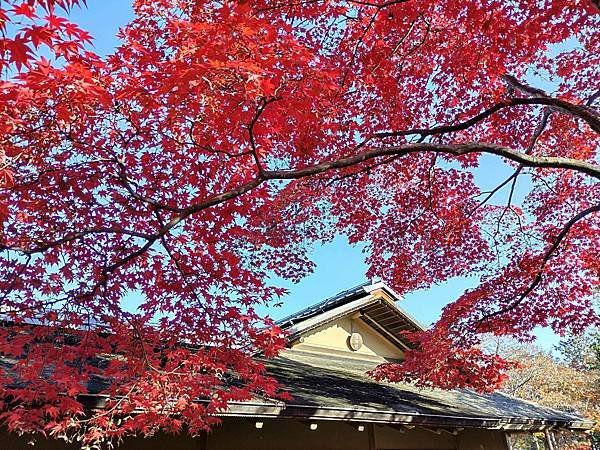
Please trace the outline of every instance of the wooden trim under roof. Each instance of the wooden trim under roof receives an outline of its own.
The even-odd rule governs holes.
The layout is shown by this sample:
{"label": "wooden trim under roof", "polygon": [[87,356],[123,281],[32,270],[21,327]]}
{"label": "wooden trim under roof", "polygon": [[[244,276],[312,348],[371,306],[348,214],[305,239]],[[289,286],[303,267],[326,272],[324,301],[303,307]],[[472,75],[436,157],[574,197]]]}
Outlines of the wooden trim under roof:
{"label": "wooden trim under roof", "polygon": [[324,407],[290,404],[239,402],[232,402],[228,409],[220,413],[219,416],[250,417],[311,419],[326,420],[341,420],[351,422],[365,422],[369,423],[441,426],[451,428],[461,427],[529,431],[535,431],[553,428],[566,428],[574,430],[589,430],[594,423],[588,420],[561,421],[530,418],[495,418],[471,416],[454,416],[438,414],[402,413],[397,412],[355,408],[342,408]]}
{"label": "wooden trim under roof", "polygon": [[[504,417],[468,416],[436,414],[425,414],[417,412],[399,412],[384,410],[357,408],[341,408],[310,405],[303,405],[278,401],[248,401],[244,402],[232,401],[227,408],[214,415],[218,417],[243,417],[280,419],[284,418],[293,419],[312,419],[328,421],[337,421],[422,426],[432,426],[453,428],[460,427],[528,431],[540,431],[548,429],[566,429],[584,431],[590,430],[595,422],[586,419],[572,420],[545,419],[525,417]],[[86,407],[92,410],[105,410],[109,396],[95,394],[79,395],[79,400],[83,402]],[[198,403],[207,403],[199,399]],[[134,412],[142,412],[141,409]]]}

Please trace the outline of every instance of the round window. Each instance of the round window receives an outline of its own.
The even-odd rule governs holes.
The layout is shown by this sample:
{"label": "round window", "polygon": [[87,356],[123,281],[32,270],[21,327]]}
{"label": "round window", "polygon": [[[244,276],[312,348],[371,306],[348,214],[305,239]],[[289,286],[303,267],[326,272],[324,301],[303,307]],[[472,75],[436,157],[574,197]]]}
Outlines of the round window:
{"label": "round window", "polygon": [[362,336],[358,333],[354,332],[349,336],[348,340],[348,344],[350,348],[354,351],[358,351],[362,346],[363,344],[363,340]]}

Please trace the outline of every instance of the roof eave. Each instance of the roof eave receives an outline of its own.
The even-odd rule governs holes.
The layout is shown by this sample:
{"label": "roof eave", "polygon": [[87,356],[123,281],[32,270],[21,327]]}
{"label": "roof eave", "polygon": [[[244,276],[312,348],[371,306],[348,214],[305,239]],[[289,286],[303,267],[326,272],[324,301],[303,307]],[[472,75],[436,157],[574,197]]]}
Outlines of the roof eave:
{"label": "roof eave", "polygon": [[383,282],[379,281],[381,282],[374,283],[368,286],[364,286],[363,289],[369,294],[373,295],[373,292],[380,290],[386,293],[389,299],[388,303],[394,308],[409,322],[416,328],[421,329],[419,330],[424,331],[428,328],[412,315],[403,308],[397,304],[402,301],[403,297],[396,293],[393,289]]}
{"label": "roof eave", "polygon": [[348,409],[290,404],[273,404],[241,402],[232,404],[227,409],[217,415],[225,417],[248,417],[309,419],[331,421],[360,422],[403,425],[432,426],[454,428],[472,428],[495,429],[529,431],[539,431],[552,428],[560,428],[574,430],[587,431],[593,427],[593,422],[583,420],[579,421],[571,421],[544,419],[477,417],[466,417],[412,413],[400,413],[392,411],[387,411],[364,409]]}
{"label": "roof eave", "polygon": [[[594,422],[583,420],[572,420],[538,419],[506,417],[473,417],[399,412],[383,410],[350,408],[325,407],[316,405],[287,404],[279,401],[267,402],[247,401],[249,402],[231,402],[228,408],[215,414],[219,417],[232,417],[315,420],[374,423],[396,425],[429,426],[452,428],[469,428],[496,429],[520,431],[540,431],[550,429],[567,429],[575,431],[587,431],[593,428]],[[103,410],[110,396],[100,394],[81,395],[81,400],[89,410]]]}

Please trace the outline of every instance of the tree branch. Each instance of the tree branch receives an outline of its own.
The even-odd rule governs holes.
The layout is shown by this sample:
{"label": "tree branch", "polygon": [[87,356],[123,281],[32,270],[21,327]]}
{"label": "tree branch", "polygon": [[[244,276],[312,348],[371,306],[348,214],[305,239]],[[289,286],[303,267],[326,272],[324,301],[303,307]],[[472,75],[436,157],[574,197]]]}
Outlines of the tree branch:
{"label": "tree branch", "polygon": [[500,145],[489,143],[443,144],[419,143],[373,148],[357,154],[299,169],[264,171],[264,179],[297,179],[315,175],[331,170],[347,168],[382,156],[401,155],[407,155],[413,153],[443,153],[459,157],[474,153],[484,153],[493,154],[521,164],[526,167],[564,169],[571,170],[588,175],[600,180],[600,166],[583,161],[571,158],[529,155]]}
{"label": "tree branch", "polygon": [[574,104],[563,100],[545,96],[543,97],[517,98],[495,104],[473,117],[465,121],[451,125],[446,125],[430,128],[417,128],[406,130],[373,133],[372,137],[377,138],[398,137],[414,135],[428,136],[463,131],[486,119],[496,113],[504,109],[522,105],[543,105],[556,107],[558,112],[574,116],[584,121],[596,132],[600,134],[600,116],[593,108]]}
{"label": "tree branch", "polygon": [[522,303],[529,294],[535,290],[542,280],[544,268],[559,246],[564,239],[575,224],[584,218],[594,213],[600,212],[600,203],[582,211],[569,220],[563,227],[561,231],[543,256],[540,266],[532,282],[515,301],[501,309],[485,315],[481,318],[474,322],[476,331],[483,322],[508,312],[512,310]]}

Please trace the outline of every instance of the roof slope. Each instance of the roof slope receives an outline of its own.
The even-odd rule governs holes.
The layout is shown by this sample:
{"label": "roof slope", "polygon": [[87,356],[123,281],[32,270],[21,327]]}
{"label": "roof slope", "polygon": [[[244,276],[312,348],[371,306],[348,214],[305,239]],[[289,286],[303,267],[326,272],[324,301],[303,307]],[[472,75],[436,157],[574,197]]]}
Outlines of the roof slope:
{"label": "roof slope", "polygon": [[[289,349],[276,358],[263,360],[268,373],[275,378],[292,397],[287,403],[266,398],[257,398],[252,401],[231,403],[228,409],[222,412],[221,416],[312,419],[414,425],[452,428],[465,427],[514,429],[535,431],[555,427],[582,430],[589,430],[594,423],[578,416],[544,407],[500,393],[481,395],[468,390],[445,391],[437,389],[421,389],[406,383],[378,383],[365,373],[373,367],[373,362],[349,358],[337,358]],[[105,408],[107,396],[94,394],[104,387],[101,382],[90,380],[89,389],[90,394],[81,398],[88,407]]]}
{"label": "roof slope", "polygon": [[274,416],[357,421],[455,427],[474,427],[537,430],[552,426],[576,429],[588,429],[594,424],[577,416],[537,405],[500,393],[481,395],[468,390],[445,391],[436,389],[421,389],[405,383],[392,384],[376,382],[365,373],[374,366],[365,361],[347,358],[333,358],[290,349],[277,358],[265,361],[268,372],[277,379],[294,398],[286,404],[269,402],[241,403],[234,405],[224,415]]}
{"label": "roof slope", "polygon": [[[500,393],[480,395],[468,390],[445,391],[434,389],[419,389],[412,385],[401,383],[395,384],[376,382],[365,373],[373,367],[374,362],[360,359],[316,354],[292,348],[286,350],[276,359],[263,359],[266,369],[293,397],[288,403],[266,398],[246,402],[232,403],[221,415],[228,416],[309,418],[325,420],[338,420],[445,427],[470,427],[539,430],[550,427],[560,427],[585,430],[592,427],[593,423],[575,415],[547,408]],[[383,289],[392,300],[399,298],[382,283],[371,284],[365,283],[319,303],[281,321],[279,325],[288,330],[302,332],[356,309],[367,323],[373,318],[369,314],[382,314],[382,327],[393,331],[396,321],[413,328],[421,327],[414,319],[391,301],[370,293]],[[79,397],[90,408],[104,408],[108,396],[100,393],[109,385],[109,379],[93,376],[88,383],[88,394]],[[8,371],[16,361],[0,356],[0,368]]]}

